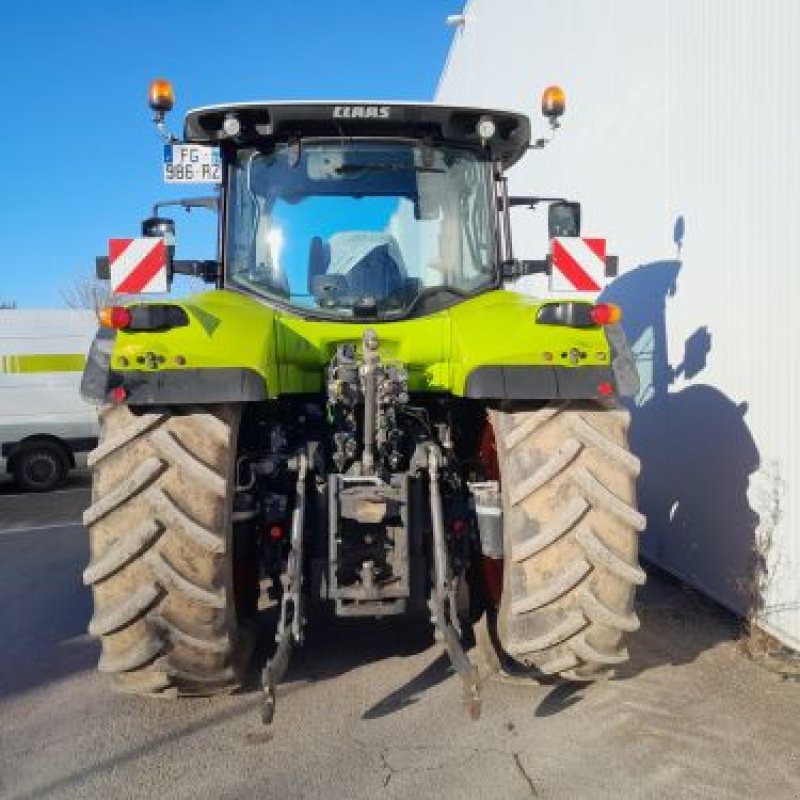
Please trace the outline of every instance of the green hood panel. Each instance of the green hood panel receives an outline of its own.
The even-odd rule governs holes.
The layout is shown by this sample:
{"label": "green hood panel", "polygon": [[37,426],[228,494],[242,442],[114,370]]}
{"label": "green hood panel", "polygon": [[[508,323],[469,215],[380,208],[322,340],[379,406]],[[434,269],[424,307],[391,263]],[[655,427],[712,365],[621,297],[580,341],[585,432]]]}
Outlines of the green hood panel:
{"label": "green hood panel", "polygon": [[364,331],[370,327],[377,331],[381,344],[381,356],[384,361],[402,363],[408,368],[410,391],[450,391],[450,379],[447,360],[449,349],[449,318],[445,311],[430,316],[413,320],[394,322],[357,323],[308,320],[282,313],[276,316],[276,329],[281,377],[280,386],[283,393],[302,391],[321,391],[323,387],[324,368],[333,357],[338,345],[355,342],[358,347]]}
{"label": "green hood panel", "polygon": [[536,315],[543,302],[506,290],[491,291],[426,317],[390,322],[343,322],[305,318],[270,307],[247,295],[229,290],[214,290],[169,303],[181,306],[187,313],[191,324],[164,331],[119,331],[112,356],[111,368],[117,371],[153,371],[229,367],[253,370],[265,379],[269,396],[323,391],[326,366],[341,343],[360,343],[364,329],[375,328],[381,342],[382,359],[403,363],[409,371],[409,386],[412,391],[447,392],[462,396],[468,375],[477,367],[498,365],[584,366],[610,366],[609,346],[603,328],[578,328],[536,324]]}

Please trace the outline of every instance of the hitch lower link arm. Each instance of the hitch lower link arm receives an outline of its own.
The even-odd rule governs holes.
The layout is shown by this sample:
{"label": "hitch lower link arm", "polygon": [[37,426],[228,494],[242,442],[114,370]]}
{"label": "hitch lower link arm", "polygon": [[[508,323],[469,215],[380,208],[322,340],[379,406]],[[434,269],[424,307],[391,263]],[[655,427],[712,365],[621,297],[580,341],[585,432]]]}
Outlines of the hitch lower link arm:
{"label": "hitch lower link arm", "polygon": [[304,614],[302,599],[303,538],[305,510],[305,487],[308,470],[308,457],[304,452],[297,455],[297,469],[296,502],[292,517],[290,544],[286,570],[281,576],[282,591],[280,615],[276,637],[277,647],[273,657],[267,661],[262,674],[262,687],[264,694],[262,709],[262,720],[264,724],[270,724],[274,717],[276,701],[276,687],[286,674],[292,645],[302,645]]}
{"label": "hitch lower link arm", "polygon": [[456,610],[455,587],[449,562],[445,538],[443,508],[439,481],[440,477],[441,454],[437,446],[430,446],[428,452],[428,464],[430,488],[431,515],[433,532],[435,582],[430,604],[433,619],[452,664],[462,679],[463,687],[463,697],[465,708],[471,719],[475,720],[480,717],[481,703],[478,668],[469,661],[461,643],[461,632]]}

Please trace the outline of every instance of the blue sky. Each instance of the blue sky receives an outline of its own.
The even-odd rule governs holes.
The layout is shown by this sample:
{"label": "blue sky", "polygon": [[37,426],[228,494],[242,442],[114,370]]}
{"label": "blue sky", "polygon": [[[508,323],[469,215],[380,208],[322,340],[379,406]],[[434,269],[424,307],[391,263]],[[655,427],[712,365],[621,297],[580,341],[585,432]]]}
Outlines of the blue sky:
{"label": "blue sky", "polygon": [[[146,102],[147,85],[154,76],[170,77],[176,90],[176,107],[170,118],[172,129],[180,131],[183,111],[198,105],[240,100],[361,98],[431,100],[453,35],[444,18],[463,9],[461,0],[414,0],[366,2],[362,0],[307,0],[228,3],[188,0],[122,2],[31,0],[4,6],[0,28],[0,129],[0,171],[4,188],[0,210],[0,301],[15,301],[20,308],[63,307],[62,291],[78,276],[92,273],[95,255],[104,254],[108,237],[137,236],[140,222],[155,200],[202,192],[164,185],[161,176],[162,151]],[[213,217],[202,209],[189,215],[176,211],[179,257],[211,257]]]}

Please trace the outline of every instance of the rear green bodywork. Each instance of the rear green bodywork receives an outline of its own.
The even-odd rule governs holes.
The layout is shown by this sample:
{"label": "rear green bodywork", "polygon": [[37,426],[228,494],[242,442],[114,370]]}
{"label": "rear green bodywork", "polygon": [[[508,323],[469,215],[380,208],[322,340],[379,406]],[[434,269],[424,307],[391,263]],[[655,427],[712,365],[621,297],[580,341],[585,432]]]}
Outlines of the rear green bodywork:
{"label": "rear green bodywork", "polygon": [[380,338],[382,359],[404,363],[409,373],[409,390],[416,392],[441,392],[463,397],[468,376],[478,367],[518,365],[560,367],[610,366],[611,354],[603,327],[579,328],[536,323],[537,310],[545,303],[505,290],[490,291],[424,317],[394,321],[345,322],[306,318],[291,312],[276,309],[245,294],[228,290],[214,290],[169,303],[183,307],[191,323],[164,331],[118,331],[109,368],[124,375],[127,370],[160,372],[188,369],[239,368],[253,371],[264,379],[269,398],[302,393],[316,393],[324,390],[325,368],[342,342],[359,344],[365,328],[374,328]]}

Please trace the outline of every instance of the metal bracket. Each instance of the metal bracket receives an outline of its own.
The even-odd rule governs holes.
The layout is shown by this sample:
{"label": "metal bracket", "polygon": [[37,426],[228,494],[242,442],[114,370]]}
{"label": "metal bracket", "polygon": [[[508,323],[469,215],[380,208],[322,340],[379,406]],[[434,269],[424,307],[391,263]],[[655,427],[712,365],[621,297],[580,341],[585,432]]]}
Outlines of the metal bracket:
{"label": "metal bracket", "polygon": [[292,515],[291,539],[286,572],[281,575],[282,592],[280,618],[276,636],[277,648],[272,658],[266,662],[262,675],[262,689],[264,693],[262,708],[262,720],[264,724],[269,724],[273,721],[276,703],[276,687],[285,675],[288,667],[291,645],[301,645],[303,640],[302,631],[304,620],[302,592],[303,539],[305,511],[305,487],[308,470],[308,457],[304,452],[297,455],[296,505]]}
{"label": "metal bracket", "polygon": [[435,578],[432,596],[429,603],[435,625],[452,663],[462,680],[464,706],[472,720],[479,719],[481,711],[481,701],[478,668],[469,661],[460,641],[461,632],[457,614],[456,585],[450,568],[445,540],[444,520],[439,478],[441,454],[437,446],[430,446],[428,453],[431,513],[433,533]]}

